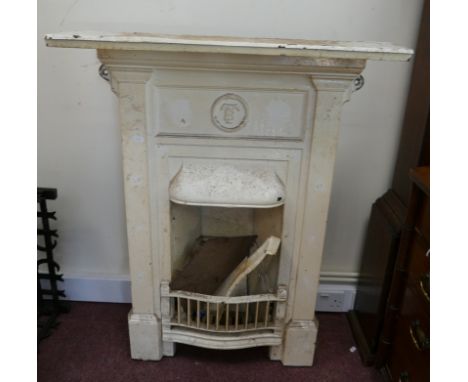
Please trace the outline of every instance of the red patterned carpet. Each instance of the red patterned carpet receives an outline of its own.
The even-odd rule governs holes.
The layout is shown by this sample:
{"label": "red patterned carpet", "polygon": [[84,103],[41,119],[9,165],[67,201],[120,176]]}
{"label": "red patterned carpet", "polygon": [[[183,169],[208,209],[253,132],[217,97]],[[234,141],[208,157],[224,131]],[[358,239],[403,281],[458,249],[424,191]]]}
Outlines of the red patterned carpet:
{"label": "red patterned carpet", "polygon": [[357,351],[353,353],[349,351],[354,342],[344,314],[326,313],[319,314],[320,327],[314,367],[283,367],[280,362],[269,361],[266,348],[258,348],[230,351],[216,351],[181,345],[177,346],[176,356],[172,358],[163,358],[160,362],[138,361],[130,359],[127,320],[127,314],[130,309],[129,304],[88,303],[72,302],[70,312],[59,317],[60,324],[51,335],[39,344],[38,363],[38,382],[134,382],[211,381],[274,382],[278,381],[297,382],[308,381],[352,382],[381,381],[378,371],[362,365]]}

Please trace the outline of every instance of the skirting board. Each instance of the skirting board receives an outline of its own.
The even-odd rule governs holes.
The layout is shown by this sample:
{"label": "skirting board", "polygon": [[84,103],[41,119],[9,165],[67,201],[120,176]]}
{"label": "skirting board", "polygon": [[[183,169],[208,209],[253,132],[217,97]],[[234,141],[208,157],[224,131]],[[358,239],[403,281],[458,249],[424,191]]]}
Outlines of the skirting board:
{"label": "skirting board", "polygon": [[[59,289],[64,289],[66,296],[66,300],[77,301],[97,302],[120,303],[131,303],[130,281],[129,276],[123,275],[110,276],[108,275],[68,275],[64,274],[64,283],[59,283]],[[353,309],[356,289],[355,274],[324,274],[320,282],[316,310],[326,312],[346,312]],[[43,288],[48,288],[47,282],[43,280]]]}
{"label": "skirting board", "polygon": [[[77,301],[96,302],[123,303],[131,303],[130,279],[129,276],[123,275],[63,275],[64,283],[58,282],[58,288],[65,291],[66,296],[65,300]],[[41,280],[41,283],[44,288],[49,288],[47,280]]]}

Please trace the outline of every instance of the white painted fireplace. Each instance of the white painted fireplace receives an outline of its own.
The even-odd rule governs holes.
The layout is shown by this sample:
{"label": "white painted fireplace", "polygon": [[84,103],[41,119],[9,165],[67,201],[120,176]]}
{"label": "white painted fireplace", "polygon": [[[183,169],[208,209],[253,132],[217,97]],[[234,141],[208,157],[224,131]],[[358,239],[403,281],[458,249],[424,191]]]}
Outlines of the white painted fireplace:
{"label": "white painted fireplace", "polygon": [[[367,43],[210,37],[88,33],[77,33],[46,35],[47,46],[97,49],[99,59],[104,64],[113,90],[118,97],[122,138],[125,198],[132,295],[132,309],[128,316],[132,358],[150,360],[174,355],[176,342],[217,349],[233,349],[257,346],[270,346],[270,359],[281,361],[285,365],[312,366],[318,326],[314,313],[342,104],[347,101],[368,59],[406,61],[413,51],[383,43]],[[241,261],[218,281],[217,287],[201,289],[202,279],[220,272],[230,255],[229,247]],[[210,253],[195,267],[200,246]]]}

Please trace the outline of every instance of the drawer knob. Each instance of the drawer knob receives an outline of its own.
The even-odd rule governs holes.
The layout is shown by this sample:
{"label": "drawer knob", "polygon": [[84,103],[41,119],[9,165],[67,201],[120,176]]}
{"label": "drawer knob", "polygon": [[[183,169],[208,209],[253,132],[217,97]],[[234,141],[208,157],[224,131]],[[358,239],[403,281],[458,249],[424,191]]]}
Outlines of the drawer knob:
{"label": "drawer knob", "polygon": [[409,381],[409,376],[408,372],[404,371],[405,372],[401,372],[399,378],[398,382],[409,382],[410,380]]}
{"label": "drawer knob", "polygon": [[424,351],[429,350],[429,339],[424,332],[420,325],[420,321],[418,320],[414,320],[411,324],[409,329],[410,335],[415,346],[418,351]]}
{"label": "drawer knob", "polygon": [[429,274],[426,274],[422,276],[419,281],[419,286],[422,293],[428,302],[430,301],[430,293],[429,295],[430,283]]}

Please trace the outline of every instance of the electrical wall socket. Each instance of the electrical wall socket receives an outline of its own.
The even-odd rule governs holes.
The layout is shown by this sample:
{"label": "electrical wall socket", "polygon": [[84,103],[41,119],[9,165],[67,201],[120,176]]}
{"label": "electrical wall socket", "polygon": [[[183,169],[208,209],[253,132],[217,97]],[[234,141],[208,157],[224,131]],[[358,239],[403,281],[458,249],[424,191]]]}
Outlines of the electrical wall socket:
{"label": "electrical wall socket", "polygon": [[316,309],[318,311],[326,311],[335,312],[333,311],[339,312],[343,311],[345,295],[344,293],[338,293],[319,293],[318,295]]}
{"label": "electrical wall socket", "polygon": [[346,288],[339,290],[338,288],[334,288],[329,290],[321,289],[318,294],[317,299],[316,307],[316,311],[329,312],[346,312],[353,309],[354,304],[355,290],[347,290]]}

